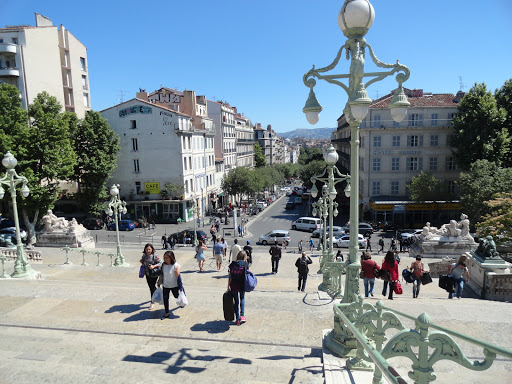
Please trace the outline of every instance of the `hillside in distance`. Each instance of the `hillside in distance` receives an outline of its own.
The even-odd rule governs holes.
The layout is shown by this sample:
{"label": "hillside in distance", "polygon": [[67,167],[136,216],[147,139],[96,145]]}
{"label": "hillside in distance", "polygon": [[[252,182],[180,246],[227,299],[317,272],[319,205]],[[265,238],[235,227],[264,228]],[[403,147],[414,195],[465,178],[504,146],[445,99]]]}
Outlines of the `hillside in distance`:
{"label": "hillside in distance", "polygon": [[335,128],[314,128],[310,129],[296,129],[292,131],[284,132],[276,132],[279,137],[288,138],[292,139],[302,137],[308,139],[310,138],[315,139],[327,139],[331,138],[331,133],[337,129]]}

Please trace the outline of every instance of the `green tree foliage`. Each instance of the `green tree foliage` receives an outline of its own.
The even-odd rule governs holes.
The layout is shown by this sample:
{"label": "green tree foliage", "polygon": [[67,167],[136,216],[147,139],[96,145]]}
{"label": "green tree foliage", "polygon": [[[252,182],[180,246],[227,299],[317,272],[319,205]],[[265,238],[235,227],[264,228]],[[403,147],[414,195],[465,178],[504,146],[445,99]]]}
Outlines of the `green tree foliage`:
{"label": "green tree foliage", "polygon": [[485,201],[486,206],[490,212],[483,217],[483,221],[477,224],[477,231],[481,237],[489,235],[492,235],[497,245],[512,242],[512,193],[500,193],[493,196],[492,200]]}
{"label": "green tree foliage", "polygon": [[77,160],[71,180],[78,182],[78,192],[76,197],[81,207],[90,213],[95,214],[99,214],[103,208],[103,201],[108,198],[108,191],[106,183],[112,172],[116,168],[117,154],[119,147],[119,137],[111,130],[107,121],[98,112],[92,111],[88,111],[83,120],[78,121],[75,114],[69,113],[70,129],[71,138],[74,145],[74,150],[77,155]]}
{"label": "green tree foliage", "polygon": [[[299,172],[299,176],[303,184],[309,189],[312,187],[311,177],[318,174],[322,173],[326,166],[325,160],[312,160],[307,165],[303,166]],[[317,187],[318,189],[318,184]]]}
{"label": "green tree foliage", "polygon": [[447,183],[436,178],[432,175],[421,171],[421,173],[412,178],[411,182],[407,186],[410,195],[410,199],[414,201],[424,202],[425,201],[441,201],[452,200],[458,196],[450,195]]}
{"label": "green tree foliage", "polygon": [[512,191],[512,168],[502,168],[493,163],[486,160],[477,160],[471,167],[469,171],[461,173],[460,178],[461,202],[463,212],[467,214],[471,222],[476,223],[481,221],[482,217],[491,213],[485,201],[491,200],[494,195],[499,193]]}
{"label": "green tree foliage", "polygon": [[284,175],[280,172],[276,166],[270,166],[263,168],[256,171],[262,178],[262,183],[263,189],[267,189],[269,190],[276,185],[280,185],[284,180]]}
{"label": "green tree foliage", "polygon": [[245,167],[238,167],[231,169],[222,181],[221,185],[222,189],[230,195],[234,196],[238,196],[242,194],[250,193],[251,190],[250,185],[251,170]]}
{"label": "green tree foliage", "polygon": [[[506,81],[504,85],[499,89],[495,91],[495,96],[498,107],[506,111],[506,115],[505,126],[508,130],[509,135],[512,135],[512,79]],[[504,161],[503,166],[508,167],[512,167],[512,149],[510,149],[508,157]]]}
{"label": "green tree foliage", "polygon": [[16,138],[22,137],[28,135],[28,117],[26,111],[22,108],[20,94],[16,87],[5,83],[0,83],[0,155],[3,159],[3,155],[10,150],[16,157]]}
{"label": "green tree foliage", "polygon": [[298,160],[298,164],[305,165],[312,161],[317,160],[323,160],[323,154],[321,149],[317,147],[311,147],[307,148],[301,148]]}
{"label": "green tree foliage", "polygon": [[505,165],[510,160],[512,139],[511,134],[506,127],[506,121],[507,113],[505,109],[499,108],[495,98],[483,83],[474,85],[461,101],[458,106],[458,116],[452,120],[454,127],[450,142],[455,160],[461,169],[468,170],[471,164],[480,159],[488,160],[495,163],[499,166]]}
{"label": "green tree foliage", "polygon": [[266,159],[264,155],[261,147],[259,143],[255,143],[254,146],[254,152],[255,164],[256,168],[266,167]]}

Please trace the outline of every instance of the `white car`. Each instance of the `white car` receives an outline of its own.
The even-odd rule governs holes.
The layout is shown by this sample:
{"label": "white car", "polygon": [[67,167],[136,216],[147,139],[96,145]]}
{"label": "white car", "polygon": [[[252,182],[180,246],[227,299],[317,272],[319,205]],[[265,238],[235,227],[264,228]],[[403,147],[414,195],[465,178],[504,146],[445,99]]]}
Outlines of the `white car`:
{"label": "white car", "polygon": [[287,190],[286,191],[286,196],[291,196],[292,195],[292,191],[289,189]]}
{"label": "white car", "polygon": [[416,229],[418,230],[413,230],[405,232],[402,232],[400,235],[402,239],[406,239],[416,235],[420,235],[422,233],[422,229]]}
{"label": "white car", "polygon": [[[335,237],[333,239],[333,247],[342,248],[348,248],[349,246],[350,235],[341,235],[343,236]],[[358,234],[358,240],[359,248],[366,248],[367,244],[367,241],[362,234]]]}
{"label": "white car", "polygon": [[266,208],[267,207],[267,203],[264,201],[260,201],[256,202],[256,207],[262,209]]}
{"label": "white car", "polygon": [[276,242],[281,246],[284,240],[287,246],[290,242],[290,238],[289,231],[285,230],[274,230],[272,231],[267,233],[259,237],[259,243],[263,244],[264,245],[271,244],[275,244]]}
{"label": "white car", "polygon": [[[342,227],[338,226],[333,226],[333,237],[338,237],[345,234],[345,232]],[[312,234],[312,237],[319,238],[317,237],[323,236],[323,230],[321,227],[320,229],[316,229]],[[326,230],[328,234],[329,232],[329,228],[328,226]]]}

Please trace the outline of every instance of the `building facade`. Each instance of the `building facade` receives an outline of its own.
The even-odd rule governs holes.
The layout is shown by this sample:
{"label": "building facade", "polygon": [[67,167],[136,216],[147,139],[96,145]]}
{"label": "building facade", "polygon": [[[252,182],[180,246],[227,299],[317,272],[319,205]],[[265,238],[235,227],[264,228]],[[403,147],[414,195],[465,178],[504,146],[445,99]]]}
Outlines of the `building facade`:
{"label": "building facade", "polygon": [[235,117],[236,129],[235,127],[236,139],[236,166],[244,166],[253,170],[254,166],[254,146],[255,142],[254,137],[254,131],[252,127],[251,122],[248,118],[238,113]]}
{"label": "building facade", "polygon": [[207,100],[208,113],[216,127],[215,140],[215,156],[219,159],[223,159],[224,163],[224,170],[226,173],[237,166],[236,139],[236,120],[235,118],[237,113],[236,108],[232,107],[227,103],[220,101],[215,101]]}
{"label": "building facade", "polygon": [[[427,221],[443,221],[440,216],[448,216],[458,209],[459,204],[451,202],[440,204],[415,204],[409,200],[407,186],[413,177],[423,171],[430,174],[447,185],[451,196],[457,196],[456,184],[459,172],[452,156],[449,144],[449,137],[452,131],[452,119],[456,116],[458,103],[463,96],[462,92],[455,94],[434,94],[416,90],[404,89],[411,104],[406,117],[402,122],[396,123],[392,118],[388,107],[393,95],[391,93],[373,102],[370,106],[368,114],[359,128],[360,138],[360,192],[368,219],[375,221],[392,221],[407,227],[419,226]],[[332,141],[340,155],[339,162],[340,171],[345,172],[350,171],[350,129],[343,114],[338,121],[338,129],[333,135]],[[445,211],[446,215],[441,215],[438,211]]]}
{"label": "building facade", "polygon": [[53,25],[51,20],[42,15],[36,13],[36,26],[8,26],[0,29],[0,81],[16,86],[21,94],[22,106],[26,109],[38,94],[44,91],[57,98],[60,104],[68,111],[76,113],[79,118],[83,118],[91,106],[88,67],[87,50],[85,46],[62,25],[58,27]]}

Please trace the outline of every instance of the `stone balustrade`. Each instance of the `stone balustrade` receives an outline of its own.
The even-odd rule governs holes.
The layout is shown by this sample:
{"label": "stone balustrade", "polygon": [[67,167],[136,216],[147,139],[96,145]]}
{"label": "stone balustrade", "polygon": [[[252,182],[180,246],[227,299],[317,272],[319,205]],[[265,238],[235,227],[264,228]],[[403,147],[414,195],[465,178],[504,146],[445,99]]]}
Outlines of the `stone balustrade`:
{"label": "stone balustrade", "polygon": [[512,273],[502,273],[488,272],[486,276],[485,296],[487,299],[499,301],[512,301]]}
{"label": "stone balustrade", "polygon": [[[42,262],[43,260],[42,253],[38,251],[34,250],[26,250],[25,248],[24,252],[29,262]],[[0,248],[0,255],[4,256],[8,261],[9,259],[13,261],[17,258],[17,252],[16,248]]]}

